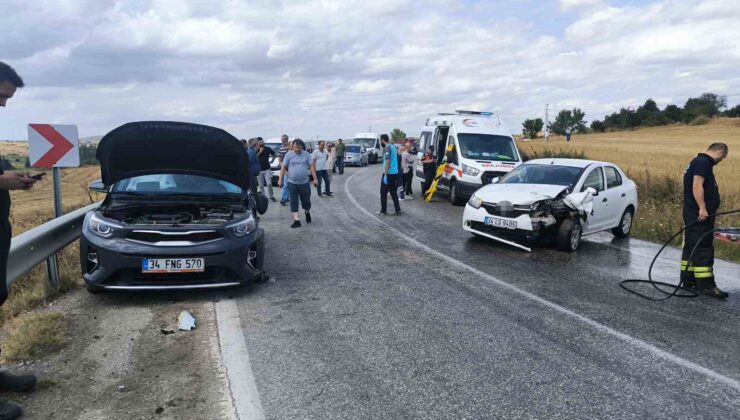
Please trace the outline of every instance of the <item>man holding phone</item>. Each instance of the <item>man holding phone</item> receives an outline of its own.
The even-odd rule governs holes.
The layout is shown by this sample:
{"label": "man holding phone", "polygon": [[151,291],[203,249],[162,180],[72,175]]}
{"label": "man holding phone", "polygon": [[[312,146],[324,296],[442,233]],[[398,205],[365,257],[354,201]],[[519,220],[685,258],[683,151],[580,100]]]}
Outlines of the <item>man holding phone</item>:
{"label": "man holding phone", "polygon": [[[7,260],[12,236],[11,225],[9,219],[11,204],[9,190],[29,190],[37,180],[24,173],[5,173],[0,166],[0,306],[5,301],[8,295],[7,286]],[[13,68],[0,61],[0,107],[5,107],[8,100],[12,98],[18,88],[24,87],[23,81]],[[16,375],[0,372],[0,392],[30,392],[36,385],[36,378],[32,375]],[[22,412],[20,407],[12,402],[0,399],[0,419],[14,419],[21,416]]]}

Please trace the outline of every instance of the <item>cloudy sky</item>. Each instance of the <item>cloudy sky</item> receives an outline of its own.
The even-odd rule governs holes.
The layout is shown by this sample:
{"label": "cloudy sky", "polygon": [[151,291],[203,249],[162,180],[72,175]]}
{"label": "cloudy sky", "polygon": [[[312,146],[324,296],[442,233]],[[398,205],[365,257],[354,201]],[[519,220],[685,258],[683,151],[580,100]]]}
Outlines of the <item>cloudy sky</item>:
{"label": "cloudy sky", "polygon": [[0,113],[0,139],[25,138],[28,122],[77,123],[82,136],[102,134],[123,123],[138,120],[181,120],[223,127],[239,137],[291,135],[312,138],[348,137],[369,127],[384,133],[397,126],[416,136],[425,117],[441,111],[472,109],[497,111],[513,132],[519,132],[524,118],[543,117],[546,102],[556,110],[577,105],[586,111],[588,120],[628,105],[637,106],[650,95],[661,105],[682,102],[705,91],[729,95],[730,105],[740,101],[740,0],[480,0],[325,0],[321,1],[237,0],[184,1],[176,0],[2,0],[0,59],[16,67],[27,83]]}

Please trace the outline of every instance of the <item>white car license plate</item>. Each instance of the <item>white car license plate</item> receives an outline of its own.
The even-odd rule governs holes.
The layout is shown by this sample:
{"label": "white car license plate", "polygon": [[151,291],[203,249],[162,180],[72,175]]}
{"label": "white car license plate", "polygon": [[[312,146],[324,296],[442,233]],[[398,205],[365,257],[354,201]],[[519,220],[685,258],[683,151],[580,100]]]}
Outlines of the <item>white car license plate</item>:
{"label": "white car license plate", "polygon": [[144,258],[142,261],[142,273],[178,273],[201,272],[205,270],[204,258],[177,258],[155,259]]}
{"label": "white car license plate", "polygon": [[495,217],[485,217],[484,222],[487,225],[514,230],[517,229],[517,221]]}

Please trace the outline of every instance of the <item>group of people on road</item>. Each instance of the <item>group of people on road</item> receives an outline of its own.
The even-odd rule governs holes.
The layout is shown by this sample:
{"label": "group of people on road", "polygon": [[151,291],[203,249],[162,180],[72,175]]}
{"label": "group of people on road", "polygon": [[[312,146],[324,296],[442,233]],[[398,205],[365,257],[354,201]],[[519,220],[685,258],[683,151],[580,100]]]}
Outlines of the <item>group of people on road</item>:
{"label": "group of people on road", "polygon": [[290,206],[293,221],[291,228],[301,227],[299,207],[304,210],[306,223],[311,223],[311,183],[315,187],[318,197],[334,197],[331,187],[332,177],[335,173],[344,174],[344,166],[345,146],[341,138],[336,145],[320,140],[315,150],[309,152],[304,141],[300,139],[291,140],[285,133],[281,138],[281,145],[277,153],[271,148],[265,145],[262,138],[258,137],[248,140],[242,140],[249,158],[249,182],[251,195],[268,194],[271,201],[276,202],[272,182],[271,162],[277,158],[281,166],[277,182],[282,191],[280,202],[281,206]]}

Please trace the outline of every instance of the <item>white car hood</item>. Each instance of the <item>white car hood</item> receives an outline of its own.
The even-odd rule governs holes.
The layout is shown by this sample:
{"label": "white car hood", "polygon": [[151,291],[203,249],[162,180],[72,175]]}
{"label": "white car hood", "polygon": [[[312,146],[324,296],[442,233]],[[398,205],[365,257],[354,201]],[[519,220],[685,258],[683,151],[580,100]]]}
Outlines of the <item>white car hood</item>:
{"label": "white car hood", "polygon": [[478,190],[475,194],[485,202],[492,203],[497,203],[503,201],[508,201],[515,205],[528,205],[541,200],[555,197],[567,188],[566,186],[558,185],[526,184],[491,184],[485,186]]}

